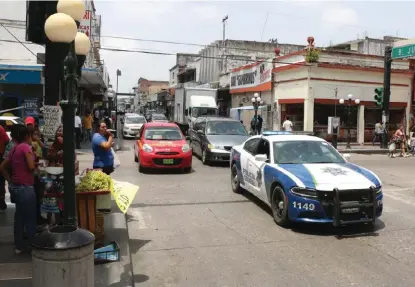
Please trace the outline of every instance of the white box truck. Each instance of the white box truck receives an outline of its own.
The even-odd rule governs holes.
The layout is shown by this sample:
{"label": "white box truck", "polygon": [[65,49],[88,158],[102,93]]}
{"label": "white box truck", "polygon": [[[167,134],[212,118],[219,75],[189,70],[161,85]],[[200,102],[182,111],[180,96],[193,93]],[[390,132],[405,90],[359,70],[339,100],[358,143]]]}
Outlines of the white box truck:
{"label": "white box truck", "polygon": [[179,125],[183,132],[187,134],[188,129],[192,127],[192,125],[196,118],[203,116],[211,116],[218,115],[218,109],[216,100],[217,98],[217,89],[201,88],[196,88],[185,87],[183,88],[179,88],[175,90],[174,118],[174,122]]}

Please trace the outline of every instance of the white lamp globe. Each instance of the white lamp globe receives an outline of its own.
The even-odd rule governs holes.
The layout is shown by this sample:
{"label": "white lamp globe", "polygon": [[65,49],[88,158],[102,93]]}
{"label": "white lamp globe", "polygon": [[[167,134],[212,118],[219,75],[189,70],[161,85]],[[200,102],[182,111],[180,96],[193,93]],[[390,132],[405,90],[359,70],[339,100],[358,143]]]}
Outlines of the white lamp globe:
{"label": "white lamp globe", "polygon": [[257,99],[257,102],[261,102],[263,100],[259,97],[255,98]]}
{"label": "white lamp globe", "polygon": [[75,52],[77,55],[81,55],[83,56],[87,55],[90,50],[91,44],[89,38],[84,33],[80,32],[79,31],[76,35],[75,40]]}
{"label": "white lamp globe", "polygon": [[114,91],[110,86],[107,90],[108,93],[114,93]]}
{"label": "white lamp globe", "polygon": [[57,12],[66,14],[73,18],[75,21],[80,22],[82,19],[84,15],[85,11],[85,5],[84,1],[80,0],[59,0],[57,6]]}
{"label": "white lamp globe", "polygon": [[350,99],[354,96],[351,94],[350,94],[348,95],[348,99]]}
{"label": "white lamp globe", "polygon": [[340,104],[344,104],[344,99],[340,99],[339,102]]}
{"label": "white lamp globe", "polygon": [[251,99],[252,103],[255,103],[256,99],[255,97]]}
{"label": "white lamp globe", "polygon": [[360,104],[360,100],[358,99],[356,99],[355,102],[357,105]]}
{"label": "white lamp globe", "polygon": [[259,95],[260,94],[256,93],[255,92],[254,97],[258,97]]}
{"label": "white lamp globe", "polygon": [[44,30],[47,37],[50,41],[58,43],[71,43],[75,39],[77,32],[77,26],[73,18],[72,18],[66,14],[62,13],[56,13],[48,17],[48,18],[45,22]]}

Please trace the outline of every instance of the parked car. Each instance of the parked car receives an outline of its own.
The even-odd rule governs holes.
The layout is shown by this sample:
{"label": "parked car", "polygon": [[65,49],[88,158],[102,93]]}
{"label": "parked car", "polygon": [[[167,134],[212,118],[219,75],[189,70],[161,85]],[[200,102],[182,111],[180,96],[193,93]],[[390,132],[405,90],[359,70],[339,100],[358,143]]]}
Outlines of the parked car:
{"label": "parked car", "polygon": [[135,137],[141,129],[142,125],[146,123],[147,122],[144,116],[135,114],[126,114],[124,119],[123,134],[124,138],[131,137]]}
{"label": "parked car", "polygon": [[199,156],[204,164],[207,164],[211,162],[225,162],[230,160],[230,152],[233,146],[238,145],[245,141],[249,136],[246,130],[240,121],[231,118],[215,117],[200,117],[202,118],[197,118],[191,130],[189,129],[190,141],[194,154]]}
{"label": "parked car", "polygon": [[179,127],[173,123],[152,122],[150,123],[145,123],[137,136],[137,139],[134,145],[134,157],[139,166],[139,171],[142,172],[148,169],[163,169],[167,168],[180,169],[187,173],[191,171],[192,163],[192,150],[186,140]]}

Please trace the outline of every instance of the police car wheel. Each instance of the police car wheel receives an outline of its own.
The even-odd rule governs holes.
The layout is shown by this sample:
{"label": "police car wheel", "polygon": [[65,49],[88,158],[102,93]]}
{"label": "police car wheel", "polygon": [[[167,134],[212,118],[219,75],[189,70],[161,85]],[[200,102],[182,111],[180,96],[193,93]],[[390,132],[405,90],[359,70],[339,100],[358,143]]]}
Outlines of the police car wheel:
{"label": "police car wheel", "polygon": [[276,224],[283,227],[287,227],[289,225],[288,212],[288,208],[287,199],[284,192],[280,186],[276,186],[273,190],[271,202],[271,207],[274,220]]}
{"label": "police car wheel", "polygon": [[235,193],[240,193],[242,192],[242,188],[240,186],[240,181],[238,176],[238,172],[237,169],[236,164],[233,164],[231,168],[231,181],[232,191]]}

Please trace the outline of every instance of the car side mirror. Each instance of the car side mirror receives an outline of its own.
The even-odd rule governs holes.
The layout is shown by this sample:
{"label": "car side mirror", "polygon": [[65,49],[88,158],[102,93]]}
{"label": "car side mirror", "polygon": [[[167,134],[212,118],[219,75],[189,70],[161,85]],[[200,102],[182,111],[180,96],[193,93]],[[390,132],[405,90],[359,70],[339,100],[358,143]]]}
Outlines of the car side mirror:
{"label": "car side mirror", "polygon": [[349,161],[351,157],[351,154],[343,154],[344,159],[347,161]]}
{"label": "car side mirror", "polygon": [[259,154],[255,155],[255,161],[264,162],[266,162],[268,159],[267,155],[263,154]]}

